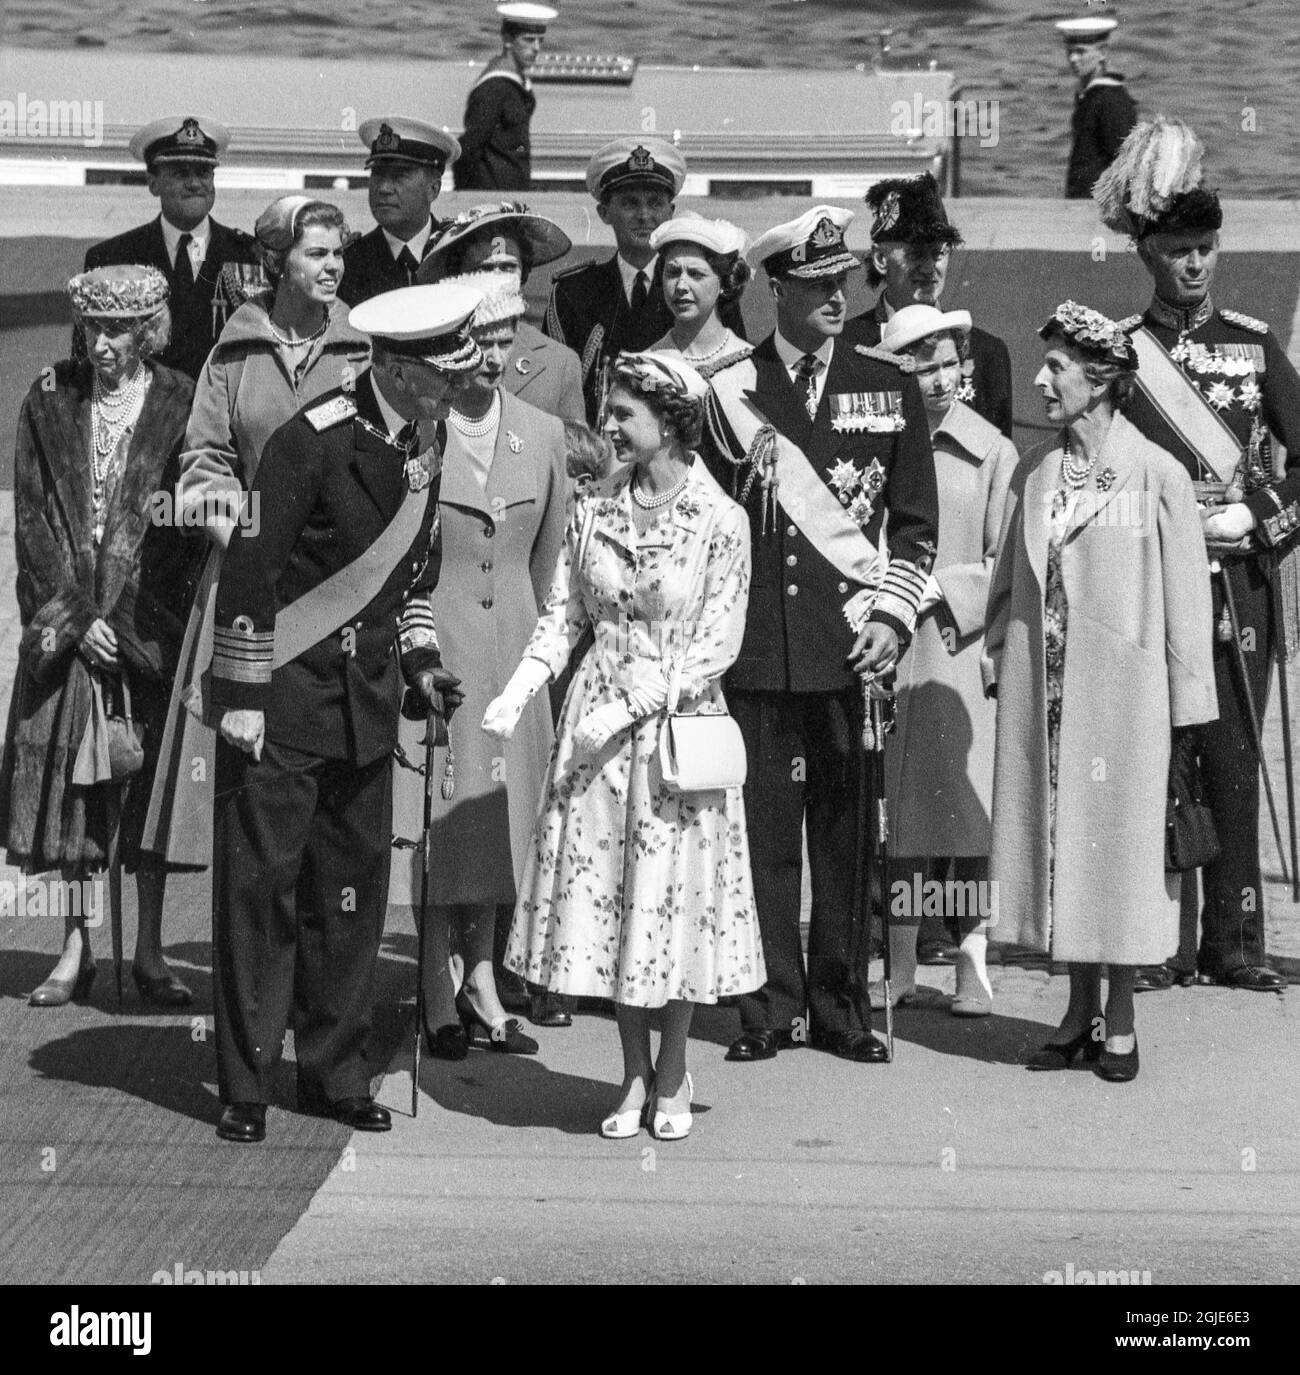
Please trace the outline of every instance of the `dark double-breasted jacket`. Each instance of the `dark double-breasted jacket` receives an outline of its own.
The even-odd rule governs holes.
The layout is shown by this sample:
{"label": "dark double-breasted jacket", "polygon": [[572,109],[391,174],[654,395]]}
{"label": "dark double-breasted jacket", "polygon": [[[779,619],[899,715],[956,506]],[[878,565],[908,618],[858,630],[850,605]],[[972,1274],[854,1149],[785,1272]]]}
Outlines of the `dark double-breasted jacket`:
{"label": "dark double-breasted jacket", "polygon": [[390,438],[367,371],[357,381],[354,397],[341,389],[326,393],[280,427],[268,441],[252,485],[249,507],[258,517],[235,533],[223,561],[216,603],[211,697],[214,708],[262,710],[267,739],[319,757],[368,763],[396,745],[403,681],[440,661],[429,601],[439,573],[438,471],[433,471],[423,516],[414,538],[371,600],[345,623],[283,666],[271,670],[277,615],[303,595],[362,556],[380,537],[397,512],[407,490],[406,449]]}
{"label": "dark double-breasted jacket", "polygon": [[[816,417],[812,420],[778,353],[772,334],[751,354],[756,382],[748,397],[771,425],[800,449],[819,478],[840,498],[849,466],[863,474],[879,462],[884,481],[862,532],[879,549],[883,531],[888,539],[890,606],[903,611],[901,599],[911,603],[912,618],[876,610],[871,617],[890,624],[907,642],[914,612],[938,546],[938,500],[927,418],[916,382],[895,365],[860,353],[843,335],[837,340]],[[855,637],[843,612],[846,601],[857,590],[806,533],[778,497],[774,518],[763,519],[765,500],[760,482],[755,479],[744,505],[751,523],[752,575],[745,635],[740,654],[728,676],[728,684],[743,691],[842,691],[856,682],[846,660]],[[705,445],[704,457],[725,490],[739,498],[747,477],[744,451],[718,405],[710,404],[709,430],[715,442]],[[894,428],[837,431],[832,422],[835,396],[867,395]]]}
{"label": "dark double-breasted jacket", "polygon": [[1068,162],[1065,194],[1067,199],[1088,199],[1097,179],[1115,158],[1120,146],[1137,121],[1137,105],[1125,86],[1123,77],[1119,73],[1098,72],[1082,90],[1076,92],[1071,122],[1072,144]]}
{"label": "dark double-breasted jacket", "polygon": [[[349,306],[354,306],[375,296],[414,284],[394,257],[381,227],[377,225],[370,231],[353,240],[344,250],[344,272],[337,295]],[[445,226],[445,222],[431,216],[431,230],[420,259],[427,256]]]}
{"label": "dark double-breasted jacket", "polygon": [[[155,267],[168,280],[171,340],[157,360],[163,365],[177,370],[196,380],[227,319],[242,302],[244,295],[222,277],[226,264],[257,264],[259,259],[252,236],[209,219],[210,232],[205,258],[192,287],[179,288],[176,271],[169,257],[160,217],[92,246],[85,254],[84,270],[123,264],[139,264]],[[80,356],[82,347],[74,337],[74,356]]]}
{"label": "dark double-breasted jacket", "polygon": [[491,62],[470,90],[466,106],[460,156],[452,169],[457,190],[529,190],[531,182],[530,122],[536,106],[536,97],[529,84],[517,73],[510,58],[502,56]]}

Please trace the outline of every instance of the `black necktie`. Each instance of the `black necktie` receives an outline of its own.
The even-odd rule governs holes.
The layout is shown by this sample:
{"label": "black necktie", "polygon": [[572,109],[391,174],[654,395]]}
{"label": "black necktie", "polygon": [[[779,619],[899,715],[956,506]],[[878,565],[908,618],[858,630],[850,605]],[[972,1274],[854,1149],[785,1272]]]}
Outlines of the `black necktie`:
{"label": "black necktie", "polygon": [[802,356],[796,365],[796,373],[805,382],[805,404],[810,418],[815,419],[817,408],[816,378],[820,368],[820,362],[814,354],[809,353]]}
{"label": "black necktie", "polygon": [[396,260],[399,266],[404,270],[408,285],[413,285],[418,267],[417,261],[407,245],[404,245]]}
{"label": "black necktie", "polygon": [[634,312],[641,310],[645,306],[648,295],[648,283],[646,273],[642,270],[637,272],[630,298],[631,308]]}
{"label": "black necktie", "polygon": [[181,234],[178,243],[174,268],[175,282],[178,294],[193,288],[195,281],[189,249],[192,242],[192,236],[187,232]]}

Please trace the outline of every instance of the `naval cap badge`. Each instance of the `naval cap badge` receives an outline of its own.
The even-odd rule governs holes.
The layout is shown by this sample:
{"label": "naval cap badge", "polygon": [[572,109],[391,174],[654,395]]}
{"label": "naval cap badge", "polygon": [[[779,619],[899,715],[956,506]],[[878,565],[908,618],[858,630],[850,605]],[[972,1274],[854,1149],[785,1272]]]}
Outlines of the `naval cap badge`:
{"label": "naval cap badge", "polygon": [[400,149],[401,139],[388,123],[382,123],[378,135],[372,145],[372,150],[375,154],[396,152]]}

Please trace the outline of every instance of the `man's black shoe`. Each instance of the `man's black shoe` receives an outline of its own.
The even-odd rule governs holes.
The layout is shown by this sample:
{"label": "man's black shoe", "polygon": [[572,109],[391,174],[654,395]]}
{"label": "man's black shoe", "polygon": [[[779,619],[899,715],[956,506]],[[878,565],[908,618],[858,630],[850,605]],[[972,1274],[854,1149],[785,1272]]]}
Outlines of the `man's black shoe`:
{"label": "man's black shoe", "polygon": [[324,1109],[323,1115],[331,1117],[358,1131],[384,1132],[391,1129],[391,1116],[387,1109],[375,1103],[373,1098],[360,1096],[345,1098],[328,1103]]}
{"label": "man's black shoe", "polygon": [[265,1127],[266,1105],[261,1103],[242,1102],[229,1104],[224,1109],[217,1127],[217,1135],[222,1139],[239,1143],[257,1143],[265,1140]]}
{"label": "man's black shoe", "polygon": [[917,956],[918,964],[928,966],[951,966],[956,964],[959,953],[958,947],[948,942],[935,940],[922,942],[918,945]]}
{"label": "man's black shoe", "polygon": [[1134,979],[1134,992],[1161,991],[1170,989],[1175,983],[1175,973],[1163,964],[1153,966],[1139,966]]}
{"label": "man's black shoe", "polygon": [[888,1059],[887,1046],[868,1031],[844,1031],[815,1033],[811,1043],[814,1049],[819,1049],[858,1063],[885,1063]]}
{"label": "man's black shoe", "polygon": [[781,1029],[764,1029],[752,1031],[746,1031],[731,1044],[724,1058],[733,1062],[751,1062],[775,1058],[779,1049],[793,1049],[799,1045],[790,1031]]}
{"label": "man's black shoe", "polygon": [[1243,965],[1227,971],[1218,976],[1216,982],[1229,987],[1243,990],[1282,993],[1287,985],[1287,981],[1280,975],[1267,967],[1255,965]]}

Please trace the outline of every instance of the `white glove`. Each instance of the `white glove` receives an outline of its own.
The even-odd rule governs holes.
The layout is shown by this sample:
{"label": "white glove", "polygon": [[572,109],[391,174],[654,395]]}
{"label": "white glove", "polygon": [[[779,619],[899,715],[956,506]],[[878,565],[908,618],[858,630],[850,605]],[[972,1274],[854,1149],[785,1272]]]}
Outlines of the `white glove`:
{"label": "white glove", "polygon": [[580,721],[574,731],[575,746],[592,754],[599,750],[615,735],[627,729],[637,721],[654,714],[666,705],[668,689],[661,670],[657,668],[637,676],[641,679],[635,686],[626,690],[625,699],[609,703],[595,709]]}
{"label": "white glove", "polygon": [[931,574],[929,575],[917,609],[917,619],[945,600],[943,592],[936,578]]}
{"label": "white glove", "polygon": [[503,692],[488,705],[482,723],[482,730],[505,740],[509,740],[528,702],[550,679],[550,670],[541,660],[527,655],[521,661]]}

